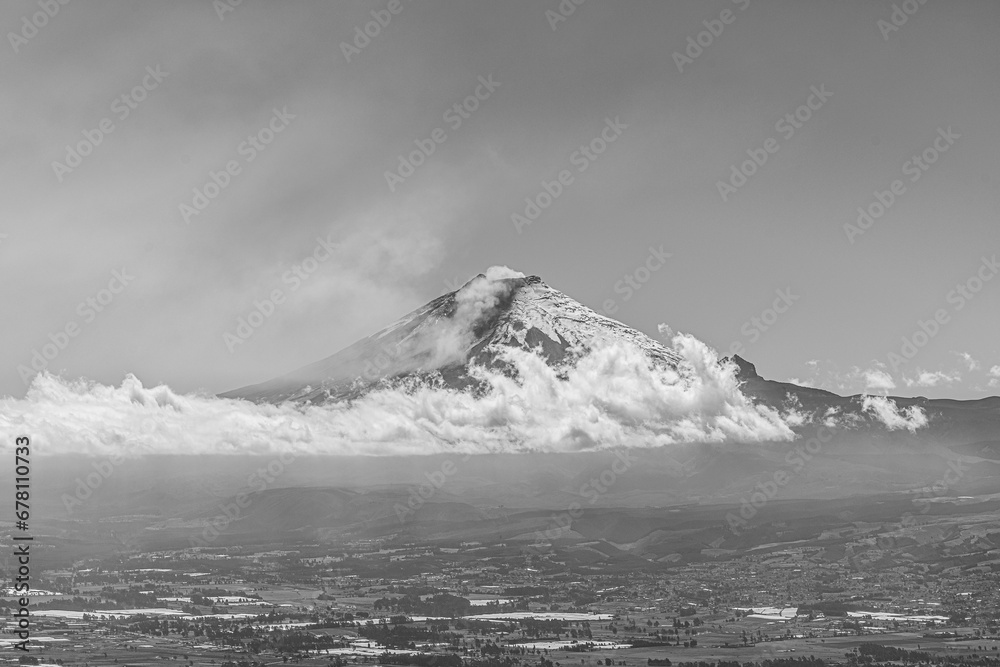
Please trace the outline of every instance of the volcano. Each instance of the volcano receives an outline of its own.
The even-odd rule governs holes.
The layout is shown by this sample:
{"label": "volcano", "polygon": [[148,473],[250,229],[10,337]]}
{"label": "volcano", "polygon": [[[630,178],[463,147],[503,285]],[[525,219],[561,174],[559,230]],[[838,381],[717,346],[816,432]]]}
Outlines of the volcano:
{"label": "volcano", "polygon": [[470,370],[475,366],[510,372],[503,358],[504,349],[513,347],[538,353],[551,365],[563,364],[600,341],[623,341],[640,348],[656,366],[675,367],[679,359],[677,353],[643,333],[596,312],[543,282],[538,276],[496,278],[481,273],[459,289],[434,300],[379,331],[326,358],[276,378],[221,394],[225,398],[241,398],[257,402],[279,403],[286,401],[320,403],[350,399],[363,395],[383,381],[434,376],[447,388],[466,389],[476,384]]}
{"label": "volcano", "polygon": [[[510,350],[530,352],[555,369],[565,369],[603,343],[622,344],[642,352],[650,368],[673,372],[691,382],[693,375],[706,373],[704,366],[697,371],[675,350],[624,324],[596,312],[543,282],[538,276],[524,276],[503,268],[493,268],[375,333],[326,358],[276,378],[221,394],[222,398],[237,398],[259,403],[329,404],[361,398],[380,387],[434,386],[462,391],[484,389],[477,368],[516,379],[517,371],[508,360]],[[872,453],[888,443],[911,452],[941,445],[991,449],[1000,429],[1000,396],[970,401],[901,397],[840,396],[829,391],[761,378],[753,364],[737,356],[717,361],[732,370],[738,385],[737,395],[713,406],[712,428],[734,416],[734,406],[744,420],[764,414],[802,436],[824,424],[836,424],[841,437],[866,446]],[[656,415],[669,420],[690,418],[696,410],[679,413],[668,402]],[[608,375],[589,376],[586,382],[614,382]]]}
{"label": "volcano", "polygon": [[[78,458],[67,459],[51,498],[93,472],[90,451],[133,441],[165,454],[142,459],[101,484],[110,507],[185,517],[196,492],[207,503],[208,518],[218,514],[218,503],[184,485],[195,467],[205,480],[236,493],[252,484],[262,454],[303,456],[297,475],[282,478],[281,486],[316,487],[299,494],[268,486],[268,499],[253,502],[258,518],[238,525],[261,535],[276,525],[306,532],[330,524],[366,532],[368,517],[387,518],[386,532],[399,530],[392,506],[408,495],[403,486],[451,475],[447,488],[419,511],[427,532],[461,524],[475,540],[482,523],[467,507],[565,508],[587,495],[624,454],[642,462],[621,473],[598,502],[620,507],[643,508],[694,502],[742,502],[756,488],[781,488],[781,498],[835,498],[879,494],[922,494],[929,516],[941,494],[1000,494],[1000,396],[964,401],[918,397],[848,396],[765,378],[744,358],[720,359],[718,353],[689,334],[677,333],[665,344],[590,309],[535,277],[494,268],[333,355],[277,378],[215,397],[175,394],[166,386],[145,388],[132,376],[119,388],[68,383],[50,374],[39,378],[31,400],[5,408],[7,423],[30,425],[35,438]],[[658,525],[641,523],[642,530],[618,532],[619,518],[611,516],[573,524],[580,534],[651,549],[669,541]],[[357,496],[357,488],[377,488],[381,496]]]}

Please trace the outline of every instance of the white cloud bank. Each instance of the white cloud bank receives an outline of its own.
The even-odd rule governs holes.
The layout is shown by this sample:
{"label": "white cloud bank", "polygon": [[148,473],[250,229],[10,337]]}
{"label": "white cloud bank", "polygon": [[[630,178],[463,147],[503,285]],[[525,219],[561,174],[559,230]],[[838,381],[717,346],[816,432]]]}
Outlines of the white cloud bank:
{"label": "white cloud bank", "polygon": [[122,451],[168,454],[236,453],[265,454],[284,452],[354,455],[403,455],[457,452],[581,451],[616,447],[650,447],[692,442],[792,440],[795,436],[786,415],[752,402],[738,389],[734,364],[719,365],[716,352],[690,335],[678,334],[671,341],[682,360],[676,370],[652,368],[641,350],[623,343],[599,345],[566,368],[552,368],[535,354],[511,348],[508,359],[518,370],[519,380],[478,368],[474,372],[487,384],[484,393],[462,392],[427,383],[381,388],[354,402],[321,406],[268,405],[201,395],[178,395],[166,386],[146,388],[131,374],[117,387],[64,379],[45,373],[36,378],[24,399],[0,399],[0,439],[9,444],[19,435],[31,436],[36,454],[80,453],[100,456]]}
{"label": "white cloud bank", "polygon": [[917,369],[917,378],[903,378],[907,386],[928,387],[934,387],[940,384],[951,384],[961,380],[960,374],[956,372],[952,374],[942,371],[928,371]]}
{"label": "white cloud bank", "polygon": [[863,371],[862,376],[865,382],[865,386],[866,390],[870,390],[886,392],[896,388],[896,385],[889,373],[879,363],[878,367],[867,369]]}
{"label": "white cloud bank", "polygon": [[955,351],[953,353],[960,357],[967,367],[968,371],[975,371],[980,367],[979,363],[971,354],[967,352],[963,352]]}
{"label": "white cloud bank", "polygon": [[909,406],[901,411],[894,401],[882,396],[866,396],[862,398],[863,411],[867,412],[879,421],[890,431],[904,429],[914,432],[928,424],[928,419],[923,409],[918,406]]}
{"label": "white cloud bank", "polygon": [[1000,365],[995,365],[990,368],[989,373],[990,379],[987,386],[994,387],[1000,387]]}

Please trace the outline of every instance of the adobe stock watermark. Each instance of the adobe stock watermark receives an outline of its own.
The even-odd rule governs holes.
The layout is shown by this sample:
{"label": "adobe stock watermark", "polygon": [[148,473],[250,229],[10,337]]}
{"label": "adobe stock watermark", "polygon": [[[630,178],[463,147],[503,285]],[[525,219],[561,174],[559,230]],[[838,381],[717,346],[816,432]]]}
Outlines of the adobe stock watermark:
{"label": "adobe stock watermark", "polygon": [[382,345],[377,355],[369,359],[362,371],[362,377],[369,381],[376,381],[380,379],[384,376],[386,370],[391,366],[393,362],[406,356],[401,345],[398,342],[391,345]]}
{"label": "adobe stock watermark", "polygon": [[280,288],[274,288],[263,300],[254,300],[253,307],[247,315],[237,318],[237,325],[232,333],[228,331],[223,333],[223,341],[230,353],[234,353],[237,347],[251,338],[257,330],[274,315],[279,305],[285,302],[287,295],[296,291],[318,271],[321,265],[330,259],[340,246],[333,242],[328,234],[326,238],[317,237],[316,244],[310,254],[281,274],[282,283],[288,286],[288,293]]}
{"label": "adobe stock watermark", "polygon": [[87,297],[78,304],[76,312],[83,322],[71,318],[58,331],[48,333],[48,342],[42,344],[40,349],[32,348],[30,366],[18,365],[17,371],[26,387],[36,373],[44,371],[69,345],[70,341],[81,333],[84,326],[93,322],[115,299],[117,295],[121,294],[134,279],[124,267],[120,270],[113,270],[106,287]]}
{"label": "adobe stock watermark", "polygon": [[214,516],[203,530],[200,536],[193,536],[188,540],[191,546],[206,547],[217,540],[230,524],[241,518],[243,511],[249,508],[252,504],[254,496],[273,486],[276,481],[296,459],[297,455],[291,452],[283,452],[269,462],[266,466],[259,468],[248,476],[246,486],[234,496],[232,502],[219,504],[220,513]]}
{"label": "adobe stock watermark", "polygon": [[[95,128],[82,130],[83,139],[75,143],[66,145],[64,162],[53,161],[51,165],[58,182],[62,183],[65,178],[83,163],[84,159],[92,153],[116,127],[114,120],[110,117],[103,117]],[[120,122],[124,121],[163,81],[170,73],[161,70],[160,65],[147,66],[140,82],[128,91],[114,98],[110,104],[110,110]]]}
{"label": "adobe stock watermark", "polygon": [[[949,462],[943,476],[932,485],[919,490],[911,502],[922,507],[919,514],[926,514],[929,510],[933,499],[942,497],[950,489],[957,485],[963,478],[967,469],[960,458]],[[908,526],[915,522],[915,518],[910,512],[903,516],[903,525]]]}
{"label": "adobe stock watermark", "polygon": [[405,7],[400,0],[389,0],[384,9],[371,10],[372,20],[354,28],[352,42],[341,41],[339,46],[345,58],[346,62],[350,63],[352,58],[358,56],[391,22],[393,17],[401,13]]}
{"label": "adobe stock watermark", "polygon": [[[936,481],[933,485],[917,490],[911,501],[912,504],[921,506],[920,512],[907,512],[903,514],[899,525],[900,529],[916,528],[919,524],[918,517],[928,513],[932,504],[936,498],[941,498],[964,478],[967,466],[960,458],[949,462],[942,477]],[[891,536],[879,535],[876,539],[876,545],[883,550],[899,546],[900,538]]]}
{"label": "adobe stock watermark", "polygon": [[891,33],[899,30],[919,9],[922,5],[926,4],[927,0],[903,0],[900,6],[893,2],[892,11],[888,20],[884,19],[879,19],[876,23],[885,41],[888,41]]}
{"label": "adobe stock watermark", "polygon": [[18,54],[21,48],[26,45],[60,12],[61,8],[69,4],[70,0],[38,0],[37,4],[41,10],[22,17],[20,29],[18,32],[9,31],[7,35],[15,54]]}
{"label": "adobe stock watermark", "polygon": [[[82,506],[114,473],[117,468],[127,460],[126,451],[117,451],[108,457],[96,462],[91,463],[93,471],[82,477],[78,477],[74,480],[76,484],[73,494],[63,493],[61,499],[68,515],[72,515],[76,508]],[[135,443],[130,443],[129,448],[135,450]],[[143,431],[149,428],[144,424]]]}
{"label": "adobe stock watermark", "polygon": [[[635,465],[636,461],[630,450],[614,450],[614,461],[597,476],[582,484],[577,494],[589,500],[588,504],[593,505],[613,487],[620,477],[626,473]],[[539,530],[535,531],[536,543],[544,543],[558,538],[571,528],[572,520],[579,518],[583,515],[583,506],[578,502],[574,501],[563,511],[550,515],[550,527],[543,531]],[[545,549],[530,544],[529,549],[537,553],[543,553]]]}
{"label": "adobe stock watermark", "polygon": [[951,321],[952,313],[960,311],[1000,272],[1000,265],[995,254],[988,258],[983,256],[976,272],[963,282],[957,284],[946,295],[945,300],[951,307],[951,312],[946,308],[938,308],[928,320],[917,319],[917,329],[911,335],[902,337],[899,351],[890,351],[887,356],[887,362],[894,372],[898,371],[900,366],[916,357],[919,351],[939,334],[943,326]]}
{"label": "adobe stock watermark", "polygon": [[[652,275],[658,271],[666,264],[666,260],[672,257],[671,253],[664,252],[662,244],[658,247],[649,246],[648,250],[649,254],[646,259],[631,272],[625,275],[615,283],[614,290],[616,294],[621,294],[624,302],[628,301],[651,279]],[[607,315],[614,315],[620,307],[614,298],[610,298],[603,301],[602,306],[602,312]]]}
{"label": "adobe stock watermark", "polygon": [[233,178],[242,172],[244,165],[252,162],[275,140],[276,136],[285,130],[296,116],[287,111],[287,105],[280,109],[274,108],[268,123],[254,134],[248,136],[236,147],[236,153],[242,160],[230,158],[218,172],[211,170],[203,186],[193,188],[193,197],[190,204],[182,201],[179,205],[179,212],[184,222],[189,225],[192,218],[201,214],[231,183]]}
{"label": "adobe stock watermark", "polygon": [[[397,186],[402,185],[436,151],[437,147],[446,141],[450,137],[443,128],[438,127],[433,129],[426,138],[413,140],[417,148],[406,155],[398,154],[399,164],[395,171],[385,170],[384,175],[390,192],[395,192]],[[454,132],[458,131],[464,121],[470,119],[472,115],[500,86],[502,82],[494,81],[492,73],[485,78],[481,76],[477,77],[478,84],[470,95],[449,107],[443,114],[443,119]]]}
{"label": "adobe stock watermark", "polygon": [[[800,299],[799,295],[793,294],[790,287],[775,290],[776,297],[769,308],[765,308],[759,315],[752,317],[743,323],[740,328],[741,334],[748,339],[751,344],[757,342],[763,333],[767,331],[777,322],[781,315],[787,313],[794,303]],[[734,341],[729,348],[729,355],[745,355],[745,347],[743,341]]]}
{"label": "adobe stock watermark", "polygon": [[[575,176],[570,169],[564,169],[559,171],[552,181],[541,180],[541,191],[533,197],[526,197],[523,213],[512,213],[510,219],[517,233],[522,234],[524,226],[529,226],[540,217],[541,213],[552,205],[575,180]],[[605,125],[597,136],[587,143],[579,146],[569,157],[570,164],[576,168],[577,173],[582,173],[619,138],[628,125],[620,122],[618,115],[613,119],[605,118]]]}
{"label": "adobe stock watermark", "polygon": [[[680,73],[684,73],[684,66],[693,64],[695,60],[723,34],[726,26],[734,23],[737,15],[731,10],[727,8],[720,13],[718,18],[706,20],[702,22],[706,29],[699,32],[694,36],[687,36],[687,45],[683,53],[675,51],[672,57]],[[743,11],[750,5],[750,0],[731,0],[736,5]]]}
{"label": "adobe stock watermark", "polygon": [[[387,370],[392,366],[393,362],[403,359],[407,359],[412,351],[408,346],[404,346],[400,340],[392,343],[381,343],[378,352],[369,359],[363,368],[361,377],[370,382],[377,381],[385,377]],[[474,278],[470,277],[464,280],[457,277],[443,279],[443,283],[447,292],[456,292]]]}
{"label": "adobe stock watermark", "polygon": [[[876,221],[886,214],[898,199],[907,192],[907,187],[902,179],[894,179],[885,191],[876,190],[873,194],[875,200],[863,207],[859,206],[857,210],[858,216],[854,224],[844,223],[844,231],[850,244],[854,244],[856,237],[860,236],[873,226]],[[904,162],[901,168],[903,175],[908,176],[911,183],[917,182],[943,154],[949,150],[962,135],[953,132],[950,125],[947,129],[937,128],[937,135],[932,143],[919,154],[915,154],[908,160]]]}
{"label": "adobe stock watermark", "polygon": [[227,14],[235,11],[237,7],[241,6],[244,0],[212,0],[212,6],[220,21],[224,21]]}
{"label": "adobe stock watermark", "polygon": [[443,282],[445,287],[448,292],[455,292],[462,288],[471,279],[463,280],[456,276],[451,278],[445,278]]}
{"label": "adobe stock watermark", "polygon": [[816,434],[786,453],[785,462],[788,467],[774,471],[770,479],[756,485],[753,492],[741,498],[741,505],[738,513],[728,512],[725,517],[728,528],[733,534],[738,536],[749,526],[749,522],[756,517],[760,510],[779,494],[782,489],[812,460],[833,437],[833,430],[821,425]]}
{"label": "adobe stock watermark", "polygon": [[[407,517],[421,508],[443,488],[449,479],[458,472],[458,467],[451,459],[447,459],[441,465],[439,469],[425,474],[427,481],[416,487],[409,487],[409,495],[405,504],[394,503],[393,509],[400,523],[405,523]],[[460,461],[466,462],[472,455],[467,453]]]}
{"label": "adobe stock watermark", "polygon": [[566,21],[574,14],[578,7],[582,5],[587,0],[560,0],[557,6],[556,10],[548,9],[545,12],[545,16],[553,33],[557,28],[559,23]]}
{"label": "adobe stock watermark", "polygon": [[[766,164],[770,156],[777,153],[783,145],[774,137],[769,137],[762,142],[761,147],[747,149],[748,158],[738,165],[731,165],[728,181],[717,180],[716,187],[723,202],[727,202],[729,197],[747,184],[748,180]],[[821,109],[833,94],[825,88],[825,84],[821,84],[817,89],[816,85],[810,86],[810,93],[807,97],[805,103],[797,107],[794,112],[785,114],[773,126],[786,142],[812,118],[814,113]]]}

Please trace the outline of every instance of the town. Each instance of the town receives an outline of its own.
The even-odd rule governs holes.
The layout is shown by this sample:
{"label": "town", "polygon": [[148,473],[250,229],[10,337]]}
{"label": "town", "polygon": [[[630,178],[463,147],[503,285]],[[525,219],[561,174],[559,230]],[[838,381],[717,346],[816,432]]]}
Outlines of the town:
{"label": "town", "polygon": [[528,550],[518,545],[478,543],[388,545],[362,539],[334,549],[325,542],[265,551],[250,547],[194,547],[82,560],[65,569],[42,572],[29,601],[33,630],[28,653],[13,651],[15,591],[8,589],[2,603],[7,621],[0,658],[28,664],[113,665],[183,664],[234,667],[290,662],[308,665],[366,664],[468,667],[598,665],[747,664],[808,665],[904,662],[985,666],[1000,665],[1000,590],[996,560],[930,572],[922,565],[876,569],[822,546],[764,548],[687,563],[666,563],[646,569],[610,572],[599,564],[600,545],[592,544],[595,565],[567,567],[558,550]]}

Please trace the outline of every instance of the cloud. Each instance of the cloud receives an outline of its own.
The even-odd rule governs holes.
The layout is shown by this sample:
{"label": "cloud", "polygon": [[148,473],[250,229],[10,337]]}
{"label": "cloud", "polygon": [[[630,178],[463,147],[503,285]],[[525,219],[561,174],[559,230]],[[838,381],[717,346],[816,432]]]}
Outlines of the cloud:
{"label": "cloud", "polygon": [[841,415],[841,408],[837,407],[829,407],[824,414],[823,419],[823,424],[829,428],[834,428],[838,426],[838,419]]}
{"label": "cloud", "polygon": [[989,380],[988,385],[990,387],[1000,387],[1000,365],[995,365],[990,368],[988,373],[991,379]]}
{"label": "cloud", "polygon": [[787,393],[783,405],[785,409],[783,414],[786,422],[793,427],[800,427],[813,421],[813,417],[812,413],[805,411],[798,397],[792,393]]}
{"label": "cloud", "polygon": [[492,266],[485,271],[485,276],[488,281],[493,281],[505,279],[520,278],[524,278],[526,274],[513,270],[506,266]]}
{"label": "cloud", "polygon": [[928,419],[922,408],[918,406],[911,406],[901,411],[893,400],[882,396],[873,396],[865,395],[862,402],[863,411],[867,412],[883,424],[889,431],[903,429],[914,432],[928,424]]}
{"label": "cloud", "polygon": [[381,456],[463,452],[473,453],[543,451],[564,452],[622,447],[652,447],[694,442],[748,441],[786,441],[795,438],[790,425],[779,411],[755,404],[740,392],[734,364],[720,364],[716,353],[694,337],[678,333],[671,342],[681,359],[676,369],[653,368],[643,351],[626,343],[599,344],[568,367],[554,368],[534,353],[511,347],[505,359],[517,369],[517,379],[478,366],[472,371],[486,386],[479,392],[446,389],[431,381],[411,382],[404,386],[387,386],[353,402],[328,405],[271,405],[192,394],[179,395],[166,386],[148,388],[130,374],[119,387],[63,379],[44,372],[36,378],[25,398],[0,400],[0,437],[11,443],[16,435],[30,434],[39,454],[80,453],[101,456],[121,451],[164,454],[270,454],[278,452]]}
{"label": "cloud", "polygon": [[960,374],[956,371],[952,376],[942,371],[925,371],[918,369],[918,375],[916,379],[908,378],[904,378],[904,382],[908,386],[929,387],[933,387],[939,384],[950,384],[961,380]]}
{"label": "cloud", "polygon": [[896,385],[891,376],[884,368],[884,365],[877,363],[875,367],[864,370],[860,374],[865,383],[865,387],[866,391],[872,390],[886,392],[895,388]]}
{"label": "cloud", "polygon": [[792,377],[785,380],[788,382],[799,386],[812,388],[817,385],[811,380],[805,379],[801,379],[796,377]]}
{"label": "cloud", "polygon": [[399,355],[404,358],[419,360],[421,368],[425,370],[439,369],[452,364],[463,363],[467,358],[469,350],[477,341],[476,334],[482,323],[497,313],[503,301],[510,296],[515,286],[511,279],[523,278],[524,274],[512,270],[504,266],[493,266],[486,271],[485,276],[476,276],[455,293],[455,310],[447,316],[431,322],[429,326],[418,328],[413,335],[403,341]]}
{"label": "cloud", "polygon": [[971,354],[967,352],[963,352],[953,351],[953,353],[960,357],[966,365],[969,371],[973,371],[979,369],[979,362],[973,358]]}
{"label": "cloud", "polygon": [[[832,385],[840,392],[856,390],[860,386],[863,392],[876,392],[885,393],[896,388],[896,384],[884,363],[879,361],[875,360],[869,368],[863,369],[858,366],[853,366],[845,372],[840,372],[832,370],[826,372],[827,382],[819,382],[819,386]],[[807,362],[814,367],[819,365]]]}

